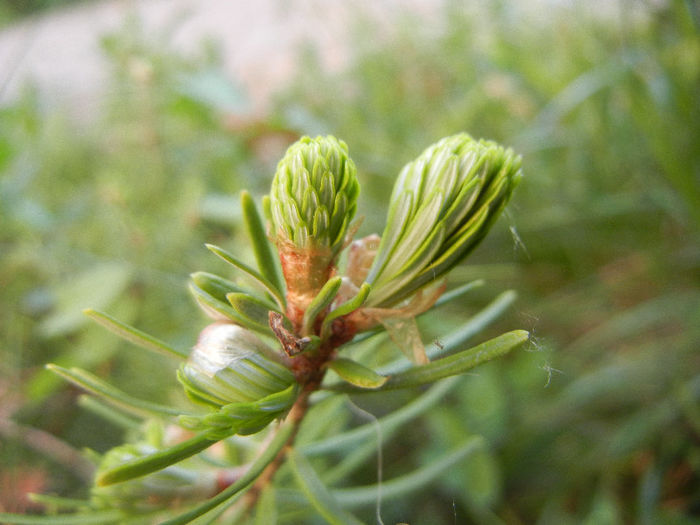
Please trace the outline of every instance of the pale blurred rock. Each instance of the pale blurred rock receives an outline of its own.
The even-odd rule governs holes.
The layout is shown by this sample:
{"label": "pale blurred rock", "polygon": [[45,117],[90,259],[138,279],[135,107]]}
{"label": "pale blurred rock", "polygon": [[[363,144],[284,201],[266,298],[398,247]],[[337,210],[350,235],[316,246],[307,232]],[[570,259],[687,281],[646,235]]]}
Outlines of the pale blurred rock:
{"label": "pale blurred rock", "polygon": [[[156,0],[142,1],[109,0],[50,12],[0,31],[0,104],[16,99],[27,79],[33,81],[47,103],[64,103],[88,112],[108,86],[107,63],[99,44],[101,36],[120,30],[127,16],[136,15],[149,33],[164,32],[170,25],[176,28],[169,42],[176,50],[186,53],[196,51],[205,39],[212,39],[221,46],[225,70],[248,92],[255,113],[263,111],[270,96],[294,72],[296,51],[306,41],[317,50],[323,64],[332,72],[346,64],[351,52],[348,43],[355,12],[359,11],[386,26],[394,26],[401,18],[397,11],[406,10],[423,18],[431,15],[441,0],[357,0],[350,2],[339,0]],[[377,34],[377,45],[381,45],[382,35]]]}

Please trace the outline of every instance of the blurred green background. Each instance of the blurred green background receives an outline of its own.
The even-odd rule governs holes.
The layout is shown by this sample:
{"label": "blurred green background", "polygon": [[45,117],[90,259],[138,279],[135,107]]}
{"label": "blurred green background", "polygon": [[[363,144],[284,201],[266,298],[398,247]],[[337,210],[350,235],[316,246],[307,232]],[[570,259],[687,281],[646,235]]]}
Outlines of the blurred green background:
{"label": "blurred green background", "polygon": [[[214,45],[186,58],[132,21],[102,40],[110,65],[110,88],[88,121],[78,121],[64,108],[46,105],[30,84],[19,99],[0,109],[0,511],[36,511],[21,495],[30,490],[84,496],[86,483],[64,443],[103,451],[121,442],[121,431],[76,403],[79,393],[42,370],[46,361],[87,368],[137,396],[165,402],[181,398],[171,366],[135,350],[84,319],[81,308],[95,307],[184,348],[192,345],[205,320],[185,291],[186,276],[197,269],[226,274],[228,270],[202,247],[208,241],[245,253],[245,238],[237,220],[238,191],[245,187],[262,196],[284,148],[302,134],[331,133],[346,141],[360,172],[362,233],[381,231],[386,199],[399,168],[440,137],[462,131],[503,142],[522,154],[525,177],[506,214],[476,253],[456,271],[453,281],[483,277],[488,283],[447,315],[425,321],[426,341],[434,340],[508,288],[519,292],[517,304],[481,337],[520,327],[534,332],[532,347],[466,376],[455,393],[405,434],[384,445],[388,473],[427,463],[470,433],[485,435],[490,446],[451,471],[450,476],[409,501],[385,504],[385,519],[415,523],[700,523],[700,7],[691,0],[604,2],[602,12],[576,3],[553,3],[546,9],[516,9],[507,2],[439,4],[438,23],[428,25],[408,13],[393,24],[379,23],[359,10],[352,21],[354,57],[345,69],[329,73],[311,47],[299,49],[299,63],[288,85],[280,86],[267,115],[245,118],[246,96],[229,78]],[[7,24],[55,2],[0,2],[0,20]],[[364,472],[370,480],[377,466],[369,464]],[[358,475],[351,484],[369,483]]]}

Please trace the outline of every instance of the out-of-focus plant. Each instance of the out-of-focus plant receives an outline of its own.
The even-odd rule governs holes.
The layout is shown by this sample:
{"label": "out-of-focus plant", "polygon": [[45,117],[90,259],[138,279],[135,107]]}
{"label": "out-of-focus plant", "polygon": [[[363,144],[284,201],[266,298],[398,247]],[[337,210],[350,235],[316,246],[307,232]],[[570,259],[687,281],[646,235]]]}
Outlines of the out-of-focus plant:
{"label": "out-of-focus plant", "polygon": [[[199,317],[186,315],[189,298],[180,284],[192,267],[200,267],[206,258],[195,239],[236,239],[243,235],[229,197],[246,185],[261,191],[258,173],[274,167],[258,143],[277,135],[274,125],[248,118],[246,96],[219,67],[215,48],[209,46],[187,59],[171,51],[169,33],[147,33],[133,20],[124,29],[104,37],[103,47],[109,68],[109,88],[102,96],[86,97],[60,108],[45,103],[39,90],[28,87],[19,99],[0,108],[0,330],[3,339],[0,348],[0,421],[17,422],[21,426],[0,425],[2,470],[46,471],[46,486],[64,495],[73,493],[81,482],[71,458],[46,444],[51,435],[100,450],[120,442],[123,429],[76,407],[77,391],[42,369],[47,360],[100,371],[117,384],[123,384],[129,370],[140,366],[153,369],[148,381],[129,384],[135,393],[159,401],[168,400],[173,391],[167,387],[172,373],[149,354],[119,352],[115,339],[90,323],[81,312],[87,306],[109,310],[126,322],[145,325],[173,341],[184,341],[200,323]],[[284,131],[283,147],[298,136]],[[31,429],[39,434],[24,440]]]}
{"label": "out-of-focus plant", "polygon": [[[228,510],[240,517],[257,507],[257,519],[268,523],[293,522],[316,513],[331,523],[360,523],[347,509],[380,495],[383,487],[330,489],[358,466],[339,461],[331,471],[327,452],[345,449],[360,464],[379,443],[364,443],[364,436],[373,436],[372,424],[344,430],[344,393],[384,395],[453,377],[525,344],[530,336],[525,330],[511,331],[469,349],[462,348],[475,329],[469,321],[437,345],[424,350],[418,333],[407,353],[414,362],[392,358],[377,370],[362,362],[362,351],[387,356],[391,353],[368,343],[380,337],[381,320],[414,318],[435,306],[462,296],[474,283],[444,295],[446,273],[476,247],[508,201],[521,176],[519,156],[497,144],[458,134],[436,143],[403,169],[390,200],[387,225],[376,250],[352,243],[359,185],[346,144],[332,137],[303,138],[291,147],[279,164],[267,203],[268,231],[278,251],[275,256],[256,206],[249,193],[242,194],[241,207],[258,268],[254,268],[221,247],[209,245],[211,251],[246,275],[258,291],[207,273],[192,274],[191,291],[214,323],[205,328],[189,354],[96,310],[86,311],[95,321],[143,348],[181,360],[177,378],[198,410],[136,399],[82,369],[50,365],[51,370],[88,391],[129,421],[151,421],[138,441],[112,449],[99,459],[91,502],[52,499],[58,505],[89,508],[75,517],[105,523],[158,516],[170,523],[186,523],[202,517],[210,521]],[[469,435],[455,448],[426,468],[385,483],[385,498],[396,497],[424,486],[454,463],[479,449],[479,437]],[[454,386],[454,382],[441,382],[402,408],[375,421],[379,428],[407,422]],[[339,256],[349,244],[359,251],[339,266]],[[193,458],[216,444],[225,449]],[[22,518],[2,515],[3,520],[22,523]],[[404,347],[406,340],[394,333],[394,340]],[[292,478],[299,491],[290,491]]]}
{"label": "out-of-focus plant", "polygon": [[41,12],[79,1],[80,0],[0,0],[0,27],[14,22],[23,17],[34,15]]}

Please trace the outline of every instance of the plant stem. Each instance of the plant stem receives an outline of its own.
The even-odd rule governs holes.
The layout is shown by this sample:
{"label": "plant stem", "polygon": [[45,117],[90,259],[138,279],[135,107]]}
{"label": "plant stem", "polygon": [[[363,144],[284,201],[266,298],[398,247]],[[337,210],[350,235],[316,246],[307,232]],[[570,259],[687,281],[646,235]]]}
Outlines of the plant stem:
{"label": "plant stem", "polygon": [[309,404],[309,398],[312,392],[318,389],[320,385],[320,380],[307,383],[291,409],[284,423],[291,423],[294,427],[284,446],[280,451],[275,458],[266,468],[246,494],[243,504],[246,508],[248,512],[253,508],[263,491],[271,482],[277,472],[284,462],[293,445],[301,424],[308,410]]}
{"label": "plant stem", "polygon": [[[260,475],[241,501],[241,505],[245,508],[244,512],[249,513],[254,507],[265,488],[269,485],[291,450],[299,430],[301,423],[308,412],[310,395],[320,388],[327,369],[327,363],[333,359],[337,348],[347,341],[347,334],[343,333],[340,337],[335,333],[315,351],[299,354],[291,358],[292,369],[298,382],[302,387],[301,392],[287,415],[284,424],[291,424],[293,427],[285,443],[273,460]],[[275,330],[272,314],[270,319],[271,327]],[[280,337],[280,343],[285,346],[285,339]],[[288,352],[289,356],[294,354]]]}

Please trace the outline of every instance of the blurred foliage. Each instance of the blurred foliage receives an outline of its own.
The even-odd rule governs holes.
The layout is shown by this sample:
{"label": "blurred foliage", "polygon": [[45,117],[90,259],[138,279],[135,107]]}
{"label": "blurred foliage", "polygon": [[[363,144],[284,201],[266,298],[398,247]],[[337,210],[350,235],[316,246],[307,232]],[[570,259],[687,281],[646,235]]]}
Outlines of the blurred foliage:
{"label": "blurred foliage", "polygon": [[[122,347],[113,337],[91,324],[80,310],[98,306],[187,348],[205,319],[193,306],[184,286],[189,272],[202,267],[218,268],[202,244],[208,240],[235,247],[237,192],[243,186],[255,189],[268,183],[256,174],[272,172],[263,147],[258,147],[260,132],[270,127],[244,115],[238,120],[228,116],[232,111],[247,111],[246,96],[215,67],[218,61],[214,48],[204,46],[200,56],[184,59],[167,50],[167,35],[146,35],[136,21],[130,21],[121,32],[104,37],[103,47],[113,66],[111,91],[97,108],[85,101],[82,111],[95,113],[79,123],[65,114],[45,107],[30,87],[15,104],[0,108],[0,287],[0,325],[3,334],[0,393],[4,402],[3,415],[62,436],[74,445],[105,449],[121,441],[120,431],[79,410],[72,399],[76,394],[42,368],[49,359],[68,366],[98,368],[118,384],[128,383],[132,393],[165,401],[172,393],[162,386],[173,378],[174,370],[144,353]],[[17,444],[2,449],[2,463],[29,462],[26,451]],[[134,384],[131,369],[149,369],[148,380]],[[60,479],[48,488],[62,492],[70,490],[70,483]]]}
{"label": "blurred foliage", "polygon": [[[657,4],[629,2],[603,6],[603,13],[584,4],[548,7],[547,15],[503,2],[479,8],[452,1],[434,24],[410,21],[390,30],[381,25],[385,44],[378,51],[371,36],[380,30],[375,22],[362,20],[358,56],[348,70],[329,77],[321,71],[317,57],[308,50],[297,85],[279,101],[290,122],[321,132],[331,131],[345,138],[363,173],[364,199],[370,182],[381,218],[381,200],[399,168],[400,151],[418,152],[419,145],[460,128],[508,144],[524,155],[525,179],[499,235],[491,235],[462,274],[488,278],[492,286],[512,286],[520,292],[521,322],[544,338],[537,343],[545,353],[522,354],[506,364],[496,363],[464,380],[452,406],[434,411],[427,420],[431,444],[415,443],[429,459],[470,432],[489,438],[492,449],[470,459],[465,467],[434,490],[434,499],[391,516],[397,519],[451,523],[455,496],[459,515],[478,523],[689,523],[700,516],[699,442],[700,320],[700,103],[700,43],[697,12],[690,1]],[[372,229],[379,217],[367,214]]]}
{"label": "blurred foliage", "polygon": [[[463,130],[510,145],[524,156],[525,179],[506,217],[458,274],[488,280],[484,293],[447,315],[422,320],[421,327],[437,341],[454,319],[476,312],[497,291],[512,287],[519,291],[518,324],[541,335],[531,350],[487,366],[460,382],[451,399],[384,444],[385,478],[428,463],[475,433],[489,443],[419,497],[383,505],[383,519],[416,523],[697,523],[700,518],[700,354],[700,61],[699,14],[695,2],[674,1],[549,5],[546,13],[500,1],[477,7],[450,1],[431,23],[404,16],[392,27],[355,14],[355,60],[341,73],[327,74],[312,51],[306,50],[295,81],[277,100],[273,118],[259,120],[249,116],[244,96],[220,69],[214,48],[188,59],[168,51],[168,35],[145,35],[135,23],[103,42],[114,69],[111,91],[86,124],[44,107],[30,88],[18,103],[0,108],[0,353],[0,419],[11,417],[27,427],[55,435],[74,445],[104,450],[121,441],[120,431],[73,404],[74,394],[40,370],[46,361],[90,368],[138,396],[163,401],[172,397],[172,369],[86,324],[79,310],[96,306],[186,349],[204,322],[183,291],[188,271],[221,269],[201,246],[205,240],[240,250],[234,193],[246,186],[258,194],[266,189],[280,151],[299,133],[332,133],[346,140],[360,172],[365,216],[362,232],[377,231],[384,218],[386,198],[402,162],[439,137]],[[72,495],[82,486],[69,467],[30,451],[16,438],[0,450],[0,463],[29,486]],[[362,485],[377,474],[371,461],[346,482]],[[366,411],[383,414],[382,399],[359,399]],[[494,335],[515,325],[512,317],[489,329]],[[148,381],[133,381],[139,369],[149,369]]]}
{"label": "blurred foliage", "polygon": [[0,27],[25,17],[49,10],[58,8],[77,3],[86,3],[95,0],[0,0]]}

